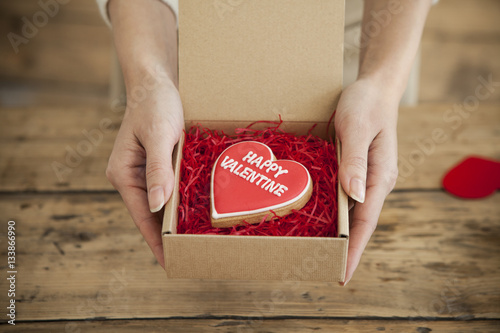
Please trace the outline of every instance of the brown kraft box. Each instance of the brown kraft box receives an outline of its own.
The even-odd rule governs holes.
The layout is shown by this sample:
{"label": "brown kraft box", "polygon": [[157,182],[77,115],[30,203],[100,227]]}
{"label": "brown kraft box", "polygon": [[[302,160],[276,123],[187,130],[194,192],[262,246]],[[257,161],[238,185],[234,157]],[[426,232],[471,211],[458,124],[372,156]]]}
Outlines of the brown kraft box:
{"label": "brown kraft box", "polygon": [[[344,0],[222,0],[218,1],[194,0],[179,0],[179,89],[184,108],[186,129],[196,124],[229,133],[254,121],[263,120],[277,121],[280,114],[284,121],[281,128],[292,133],[303,134],[314,124],[318,124],[313,134],[326,138],[328,121],[336,107],[342,88]],[[349,235],[347,197],[339,184],[338,195],[338,237],[277,237],[177,234],[180,164],[184,139],[180,140],[174,151],[175,189],[165,208],[162,234],[167,278],[308,281],[344,282]]]}

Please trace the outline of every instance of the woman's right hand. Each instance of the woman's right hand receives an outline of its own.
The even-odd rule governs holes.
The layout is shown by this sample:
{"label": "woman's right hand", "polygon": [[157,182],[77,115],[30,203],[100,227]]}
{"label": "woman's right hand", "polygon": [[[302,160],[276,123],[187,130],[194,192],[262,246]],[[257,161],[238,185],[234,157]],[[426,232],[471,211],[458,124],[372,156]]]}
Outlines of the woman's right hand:
{"label": "woman's right hand", "polygon": [[136,225],[154,254],[160,265],[164,268],[164,261],[161,232],[163,214],[162,209],[170,197],[174,186],[174,175],[172,165],[172,154],[174,146],[178,142],[184,127],[183,112],[180,97],[177,89],[171,81],[163,79],[162,84],[148,90],[140,101],[135,101],[129,97],[129,102],[110,157],[106,174],[110,182],[119,192]]}

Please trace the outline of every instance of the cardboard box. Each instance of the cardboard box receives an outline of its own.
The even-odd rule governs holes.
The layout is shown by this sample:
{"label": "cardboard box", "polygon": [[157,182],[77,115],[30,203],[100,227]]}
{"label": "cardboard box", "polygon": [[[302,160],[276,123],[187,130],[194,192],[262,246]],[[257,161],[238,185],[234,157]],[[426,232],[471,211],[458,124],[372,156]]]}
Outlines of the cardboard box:
{"label": "cardboard box", "polygon": [[[179,0],[179,89],[183,103],[187,129],[195,124],[232,133],[237,128],[258,120],[277,121],[280,113],[284,120],[283,130],[303,135],[316,122],[315,134],[326,137],[327,123],[338,102],[342,86],[343,34],[344,24],[344,0],[215,0]],[[176,234],[179,191],[178,186],[183,143],[181,139],[174,152],[174,165],[176,185],[172,197],[166,205],[162,232],[167,278],[231,279],[263,280],[344,281],[349,240],[347,198],[339,185],[338,209],[339,237],[279,237]]]}

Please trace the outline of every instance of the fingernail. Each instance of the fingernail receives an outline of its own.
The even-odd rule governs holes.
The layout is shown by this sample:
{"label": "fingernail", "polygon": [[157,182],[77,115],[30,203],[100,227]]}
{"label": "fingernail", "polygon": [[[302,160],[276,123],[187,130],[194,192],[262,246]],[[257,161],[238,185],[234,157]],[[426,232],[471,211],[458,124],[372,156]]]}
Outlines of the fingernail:
{"label": "fingernail", "polygon": [[151,213],[155,213],[157,212],[163,207],[164,203],[164,192],[162,187],[156,186],[158,187],[154,187],[149,191],[148,195],[148,199]]}
{"label": "fingernail", "polygon": [[365,193],[366,187],[364,182],[357,178],[353,178],[350,182],[350,191],[349,196],[353,199],[360,203],[363,203],[365,199]]}

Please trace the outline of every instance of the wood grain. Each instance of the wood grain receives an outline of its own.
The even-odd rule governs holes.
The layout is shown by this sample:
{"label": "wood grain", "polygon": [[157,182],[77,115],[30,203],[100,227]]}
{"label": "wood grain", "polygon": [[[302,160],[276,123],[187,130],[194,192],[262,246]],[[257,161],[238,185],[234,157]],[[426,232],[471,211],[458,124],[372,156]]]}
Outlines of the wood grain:
{"label": "wood grain", "polygon": [[[86,85],[93,85],[101,89],[105,89],[109,86],[111,62],[111,37],[107,27],[86,26],[85,28],[68,25],[62,27],[50,23],[40,29],[39,33],[26,44],[20,44],[18,53],[16,53],[6,38],[7,42],[0,50],[0,56],[3,60],[0,64],[0,71],[2,80],[9,80],[15,82],[28,82],[32,85],[36,83],[52,85],[53,89],[67,89],[64,84],[72,84],[71,89],[80,89]],[[8,27],[3,27],[4,37],[9,32]],[[64,45],[57,41],[65,39]]]}
{"label": "wood grain", "polygon": [[[88,25],[103,26],[104,24],[101,18],[100,18],[97,5],[95,1],[71,0],[64,4],[62,0],[59,6],[59,10],[55,16],[50,19],[56,24],[64,23],[78,25]],[[1,18],[17,17],[25,15],[29,17],[33,16],[33,14],[42,9],[38,0],[23,0],[25,1],[4,2],[0,3]]]}
{"label": "wood grain", "polygon": [[[328,283],[299,283],[240,281],[167,280],[131,220],[121,200],[103,175],[123,113],[104,108],[109,85],[112,36],[99,15],[94,1],[72,0],[16,54],[6,37],[0,41],[0,105],[37,105],[33,108],[0,108],[0,220],[16,220],[18,273],[16,299],[18,323],[15,327],[0,322],[0,331],[47,332],[63,331],[178,332],[333,332],[498,332],[500,328],[500,193],[479,201],[460,201],[440,192],[440,180],[446,170],[465,156],[472,154],[499,159],[500,88],[496,87],[473,111],[451,114],[455,103],[460,107],[476,94],[480,77],[499,82],[500,3],[496,0],[442,0],[430,11],[422,41],[421,101],[436,103],[401,109],[399,121],[400,178],[395,192],[388,197],[378,227],[367,248],[353,280],[344,288]],[[0,2],[0,34],[21,33],[23,16],[30,19],[40,8],[37,0]],[[87,146],[90,151],[60,179],[52,168],[53,161],[67,165],[68,151]],[[95,134],[100,129],[103,141],[89,146],[85,130]],[[0,304],[6,304],[6,279],[0,279]],[[5,272],[6,253],[3,245],[0,249],[0,268]],[[443,129],[446,139],[435,142],[432,131]],[[104,132],[99,123],[107,118],[114,129]],[[3,221],[0,228],[0,244],[4,244],[6,225]]]}
{"label": "wood grain", "polygon": [[[1,220],[15,219],[18,236],[18,256],[17,307],[19,320],[113,318],[169,318],[177,316],[250,316],[265,317],[290,316],[325,317],[368,317],[489,318],[500,318],[500,241],[500,215],[499,194],[479,201],[461,201],[437,191],[425,192],[392,193],[386,202],[379,226],[367,248],[353,280],[344,288],[328,283],[298,283],[241,281],[166,280],[164,272],[155,261],[143,239],[133,224],[118,195],[112,194],[58,194],[36,195],[21,194],[0,196]],[[6,250],[1,248],[0,262],[5,262]],[[297,271],[307,274],[307,267],[296,267]],[[0,290],[7,288],[5,279],[0,281]],[[6,227],[4,223],[0,239],[4,239]],[[3,304],[7,295],[2,293],[0,299]]]}
{"label": "wood grain", "polygon": [[[462,103],[467,96],[474,96],[476,87],[480,84],[477,77],[482,77],[486,79],[491,76],[494,82],[500,81],[500,64],[496,59],[500,58],[500,32],[492,37],[492,41],[479,45],[473,42],[443,41],[438,32],[428,32],[437,35],[433,40],[422,40],[421,78],[426,78],[419,81],[420,103]],[[500,103],[500,90],[497,85],[486,101],[490,103]],[[474,36],[470,36],[470,40],[476,40]]]}
{"label": "wood grain", "polygon": [[109,108],[20,108],[4,109],[0,111],[3,121],[1,127],[0,139],[3,143],[0,147],[0,189],[4,191],[95,190],[114,190],[104,175],[106,166],[123,113]]}
{"label": "wood grain", "polygon": [[498,131],[500,122],[500,106],[496,104],[478,103],[477,108],[453,104],[447,105],[422,104],[414,108],[401,108],[398,125],[399,165],[399,175],[396,189],[434,189],[441,188],[441,181],[447,171],[466,157],[472,155],[482,156],[500,160],[500,136]]}
{"label": "wood grain", "polygon": [[37,0],[3,2],[0,6],[0,33],[4,36],[13,33],[28,40],[27,44],[19,44],[17,53],[7,37],[0,40],[0,77],[2,81],[17,82],[23,82],[32,86],[37,84],[50,86],[55,90],[81,90],[82,88],[105,89],[109,86],[111,63],[111,33],[100,16],[95,1],[71,1],[64,5],[60,5],[56,14],[51,17],[46,15],[48,19],[45,24],[38,25],[37,32],[24,34],[23,29],[26,20],[33,23],[33,18],[36,13],[44,13]]}
{"label": "wood grain", "polygon": [[461,38],[470,34],[483,34],[500,33],[500,25],[498,25],[498,17],[500,14],[500,3],[495,0],[477,0],[473,2],[466,0],[440,0],[438,4],[431,8],[426,23],[426,28],[438,30],[441,33],[449,37]]}
{"label": "wood grain", "polygon": [[[477,84],[477,77],[492,75],[494,80],[498,82],[500,75],[500,65],[496,59],[500,58],[500,26],[497,19],[500,14],[500,2],[493,0],[480,0],[471,2],[467,0],[441,0],[436,6],[432,7],[427,20],[422,40],[422,51],[420,93],[420,102],[446,102],[461,103],[466,96],[473,94]],[[500,89],[497,88],[488,100],[496,103],[500,102]]]}
{"label": "wood grain", "polygon": [[[114,111],[108,108],[71,107],[73,108],[0,108],[0,115],[4,120],[0,126],[0,138],[3,143],[0,147],[0,191],[24,191],[113,190],[105,176],[104,172],[123,113],[118,109]],[[454,113],[454,118],[458,117],[460,123],[447,121],[446,114],[453,112],[452,105],[424,105],[418,107],[401,109],[399,121],[399,144],[400,176],[396,189],[437,189],[441,187],[440,181],[447,169],[457,163],[466,156],[471,154],[500,159],[498,127],[500,120],[500,107],[492,104],[480,104],[476,110],[464,113],[467,117]],[[102,133],[102,140],[97,144],[91,142],[84,133],[93,133],[97,139]],[[433,130],[443,130],[444,140],[433,140]],[[54,162],[62,168],[63,177],[58,177],[54,169]],[[109,122],[106,127],[101,126],[103,120]],[[78,148],[82,153],[77,154],[80,158],[74,156]]]}
{"label": "wood grain", "polygon": [[[88,89],[102,98],[103,92],[109,85],[111,49],[111,36],[99,14],[95,2],[78,0],[61,6],[59,11],[29,44],[20,46],[21,52],[16,55],[6,37],[0,41],[0,54],[3,61],[0,64],[0,77],[4,81],[15,82],[30,85],[16,91],[28,101],[24,103],[34,103],[29,97],[36,93],[36,103],[54,101],[68,105],[76,103],[85,103],[79,94],[70,94],[76,90],[80,92]],[[496,61],[500,56],[500,27],[497,23],[497,18],[500,13],[500,6],[497,0],[442,0],[430,10],[422,40],[422,69],[420,89],[420,102],[461,102],[465,96],[473,93],[474,83],[478,75],[491,74],[497,79],[500,74],[500,69]],[[0,32],[5,36],[10,32],[21,34],[22,17],[31,18],[40,8],[37,0],[0,2]],[[490,102],[500,102],[500,90],[491,96]],[[354,7],[360,6],[359,1],[350,0],[347,4]],[[352,23],[360,17],[346,17],[346,22]],[[26,88],[32,92],[24,95]],[[78,85],[67,85],[72,82]]]}
{"label": "wood grain", "polygon": [[453,333],[474,332],[489,333],[498,332],[500,323],[494,320],[468,321],[447,321],[443,322],[420,320],[349,320],[327,319],[286,319],[272,320],[216,319],[173,319],[167,320],[157,319],[149,320],[123,320],[89,321],[36,322],[19,323],[14,327],[4,325],[3,332],[18,332],[20,328],[25,332],[47,333],[58,332],[102,332],[117,331],[126,333],[131,332],[201,332],[243,332],[247,333],[268,332],[344,332],[348,333],[389,332],[403,332],[426,333],[430,332]]}

